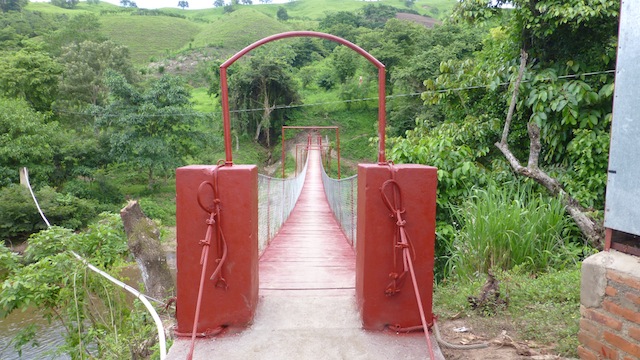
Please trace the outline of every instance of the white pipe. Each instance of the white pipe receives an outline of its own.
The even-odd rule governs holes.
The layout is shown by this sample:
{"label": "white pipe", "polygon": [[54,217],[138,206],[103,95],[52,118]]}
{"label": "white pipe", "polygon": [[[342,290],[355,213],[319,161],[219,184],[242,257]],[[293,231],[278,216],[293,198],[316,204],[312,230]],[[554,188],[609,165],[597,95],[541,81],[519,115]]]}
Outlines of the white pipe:
{"label": "white pipe", "polygon": [[[157,327],[160,350],[160,359],[165,360],[167,355],[166,345],[166,341],[163,324],[159,316],[151,304],[143,294],[130,286],[116,279],[107,273],[99,269],[90,263],[74,251],[70,251],[73,255],[75,257],[91,270],[97,273],[113,283],[121,287],[135,296],[143,303],[151,315]],[[30,192],[33,199],[42,218],[50,229],[51,225],[45,216],[41,209],[29,182],[28,169],[24,168],[25,177]]]}

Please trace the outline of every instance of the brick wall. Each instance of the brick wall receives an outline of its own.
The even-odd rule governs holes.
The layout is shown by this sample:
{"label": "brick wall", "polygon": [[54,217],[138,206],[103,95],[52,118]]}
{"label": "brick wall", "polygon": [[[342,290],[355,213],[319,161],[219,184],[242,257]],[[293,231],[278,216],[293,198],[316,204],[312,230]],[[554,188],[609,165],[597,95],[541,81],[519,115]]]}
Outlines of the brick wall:
{"label": "brick wall", "polygon": [[612,250],[593,255],[584,261],[582,269],[581,300],[581,313],[580,330],[578,336],[581,345],[577,348],[580,358],[584,360],[609,359],[618,360],[640,360],[640,258]]}

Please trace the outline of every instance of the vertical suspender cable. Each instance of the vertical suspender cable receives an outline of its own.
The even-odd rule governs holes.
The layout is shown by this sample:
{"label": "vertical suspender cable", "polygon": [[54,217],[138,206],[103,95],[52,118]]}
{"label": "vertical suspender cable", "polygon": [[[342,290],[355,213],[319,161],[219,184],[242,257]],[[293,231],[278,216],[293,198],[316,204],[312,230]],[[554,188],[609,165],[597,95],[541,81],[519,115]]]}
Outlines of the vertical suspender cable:
{"label": "vertical suspender cable", "polygon": [[[166,341],[163,324],[159,316],[144,294],[124,283],[114,278],[110,275],[91,264],[89,262],[74,251],[68,250],[72,255],[90,269],[102,276],[111,282],[129,292],[142,302],[151,315],[157,328],[160,351],[160,359],[165,360],[167,355],[166,345]],[[49,229],[51,225],[41,209],[41,208],[33,191],[30,183],[27,168],[24,168],[25,177],[29,190],[39,212],[43,220]]]}

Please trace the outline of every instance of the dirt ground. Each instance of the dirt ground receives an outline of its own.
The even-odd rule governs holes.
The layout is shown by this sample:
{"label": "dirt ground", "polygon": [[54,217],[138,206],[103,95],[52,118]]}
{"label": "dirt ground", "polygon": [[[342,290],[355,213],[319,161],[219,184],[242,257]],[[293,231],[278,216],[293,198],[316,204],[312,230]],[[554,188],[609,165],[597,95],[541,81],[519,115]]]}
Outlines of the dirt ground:
{"label": "dirt ground", "polygon": [[523,341],[512,338],[515,329],[506,321],[495,317],[488,321],[466,318],[451,320],[441,320],[438,325],[442,339],[451,345],[467,345],[483,343],[487,343],[488,347],[482,349],[462,350],[452,349],[439,345],[447,360],[558,360],[568,359],[550,353],[549,349],[544,346],[531,341]]}

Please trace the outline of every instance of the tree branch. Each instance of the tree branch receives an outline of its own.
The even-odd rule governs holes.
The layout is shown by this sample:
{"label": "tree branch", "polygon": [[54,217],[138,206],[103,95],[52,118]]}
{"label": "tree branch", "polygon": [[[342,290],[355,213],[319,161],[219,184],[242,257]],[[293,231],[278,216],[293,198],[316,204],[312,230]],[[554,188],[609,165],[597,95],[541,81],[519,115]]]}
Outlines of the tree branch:
{"label": "tree branch", "polygon": [[514,89],[508,112],[500,144],[507,144],[507,138],[510,130],[510,126],[519,94],[519,87],[523,77],[526,66],[528,56],[527,52],[523,49],[521,49],[521,61],[519,70],[517,78],[514,84]]}
{"label": "tree branch", "polygon": [[590,245],[598,249],[602,249],[604,236],[604,227],[600,222],[593,219],[587,214],[587,210],[576,200],[569,194],[564,189],[558,180],[550,176],[545,172],[539,168],[539,158],[541,150],[541,139],[539,126],[533,122],[529,122],[527,126],[530,141],[529,157],[527,167],[523,166],[517,158],[510,150],[507,141],[508,134],[519,92],[519,87],[526,65],[527,53],[521,49],[521,63],[518,76],[515,82],[511,102],[505,123],[502,137],[500,142],[494,144],[501,151],[512,168],[515,172],[521,175],[532,179],[543,186],[554,196],[559,196],[565,206],[567,211],[588,241]]}

